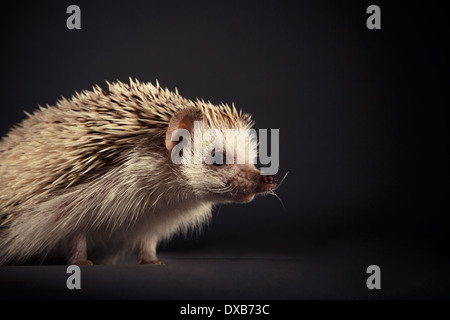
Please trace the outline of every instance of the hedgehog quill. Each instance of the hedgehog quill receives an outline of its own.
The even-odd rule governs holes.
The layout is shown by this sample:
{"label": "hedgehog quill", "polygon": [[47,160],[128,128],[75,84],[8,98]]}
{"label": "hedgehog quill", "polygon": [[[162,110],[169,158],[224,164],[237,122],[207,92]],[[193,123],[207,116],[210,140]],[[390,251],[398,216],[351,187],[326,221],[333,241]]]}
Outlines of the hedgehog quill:
{"label": "hedgehog quill", "polygon": [[[68,264],[84,265],[99,264],[113,264],[130,251],[136,252],[139,264],[162,264],[155,253],[158,243],[180,232],[184,233],[201,226],[210,219],[213,206],[222,203],[243,203],[252,201],[256,194],[272,193],[278,184],[274,176],[261,174],[251,160],[257,156],[257,142],[249,136],[253,122],[250,115],[224,104],[216,105],[199,100],[194,101],[184,98],[178,93],[164,89],[158,84],[142,83],[130,79],[129,83],[109,83],[107,92],[96,85],[93,90],[78,93],[70,99],[62,98],[53,106],[41,107],[9,132],[0,142],[0,265],[22,263],[30,259],[42,261],[51,256],[63,256]],[[241,143],[229,147],[230,141],[225,141],[223,148],[207,140],[200,142],[203,152],[201,161],[175,161],[176,156],[186,159],[198,157],[192,148],[178,148],[187,139],[174,139],[181,130],[196,136],[194,131],[210,129],[222,132],[229,129],[238,130]],[[248,155],[243,162],[232,161],[242,151]],[[199,141],[193,141],[192,145],[198,146]]]}

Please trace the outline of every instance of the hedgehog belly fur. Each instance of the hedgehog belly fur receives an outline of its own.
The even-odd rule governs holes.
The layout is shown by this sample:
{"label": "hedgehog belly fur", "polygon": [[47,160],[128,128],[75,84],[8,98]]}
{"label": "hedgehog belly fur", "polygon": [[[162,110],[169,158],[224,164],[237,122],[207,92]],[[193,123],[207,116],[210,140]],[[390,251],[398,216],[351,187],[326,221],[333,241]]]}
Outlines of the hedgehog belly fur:
{"label": "hedgehog belly fur", "polygon": [[[109,171],[99,179],[76,186],[39,204],[34,207],[24,211],[14,219],[11,226],[3,231],[0,240],[0,264],[19,263],[36,255],[43,258],[58,249],[60,244],[73,235],[82,233],[88,238],[90,247],[102,247],[102,250],[112,255],[117,255],[137,247],[141,239],[150,234],[158,241],[170,238],[175,233],[186,233],[190,230],[199,228],[210,219],[212,204],[186,196],[184,191],[162,187],[151,188],[155,181],[149,181],[147,186],[142,186],[142,172],[139,168],[145,166],[148,171],[151,163],[162,161],[162,159],[135,156],[121,166]],[[160,171],[157,179],[163,179],[164,174]],[[181,197],[185,200],[181,202],[171,200]],[[58,256],[65,252],[56,252]],[[157,163],[155,167],[162,168]],[[152,180],[150,175],[146,180]]]}

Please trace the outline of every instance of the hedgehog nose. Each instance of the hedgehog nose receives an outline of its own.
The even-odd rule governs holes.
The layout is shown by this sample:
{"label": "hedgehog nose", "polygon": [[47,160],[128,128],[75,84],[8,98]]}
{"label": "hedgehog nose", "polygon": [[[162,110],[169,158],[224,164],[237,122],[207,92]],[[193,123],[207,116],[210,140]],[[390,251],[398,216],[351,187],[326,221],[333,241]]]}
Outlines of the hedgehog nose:
{"label": "hedgehog nose", "polygon": [[272,175],[262,175],[262,182],[260,188],[261,188],[261,192],[269,192],[275,189],[277,183],[277,179]]}
{"label": "hedgehog nose", "polygon": [[263,175],[262,178],[263,182],[267,184],[273,184],[277,183],[277,179],[272,175]]}

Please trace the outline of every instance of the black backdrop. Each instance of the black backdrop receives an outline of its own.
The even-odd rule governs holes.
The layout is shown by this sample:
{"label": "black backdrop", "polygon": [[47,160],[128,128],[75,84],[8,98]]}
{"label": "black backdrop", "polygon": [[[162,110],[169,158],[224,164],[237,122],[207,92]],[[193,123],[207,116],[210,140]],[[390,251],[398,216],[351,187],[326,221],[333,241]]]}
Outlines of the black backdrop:
{"label": "black backdrop", "polygon": [[[368,30],[366,9],[372,2],[362,1],[305,1],[300,3],[276,1],[74,1],[6,5],[1,13],[2,75],[0,114],[0,134],[5,135],[11,126],[24,118],[23,110],[30,111],[39,105],[52,104],[61,96],[69,97],[77,90],[89,89],[95,84],[106,87],[105,81],[126,80],[131,77],[178,89],[185,97],[232,103],[255,116],[256,128],[280,128],[280,175],[290,171],[278,193],[285,207],[274,197],[261,198],[248,205],[227,205],[217,209],[212,223],[202,235],[174,241],[166,245],[166,250],[195,249],[234,253],[243,252],[289,256],[323,250],[336,250],[336,261],[322,261],[325,266],[352,255],[353,250],[362,254],[361,265],[390,263],[399,273],[408,271],[412,263],[423,263],[430,274],[448,258],[448,250],[444,245],[448,237],[448,129],[445,111],[448,106],[448,54],[443,47],[448,40],[442,8],[431,2],[373,2],[381,8],[381,30]],[[66,9],[71,3],[81,7],[81,30],[68,30]]]}

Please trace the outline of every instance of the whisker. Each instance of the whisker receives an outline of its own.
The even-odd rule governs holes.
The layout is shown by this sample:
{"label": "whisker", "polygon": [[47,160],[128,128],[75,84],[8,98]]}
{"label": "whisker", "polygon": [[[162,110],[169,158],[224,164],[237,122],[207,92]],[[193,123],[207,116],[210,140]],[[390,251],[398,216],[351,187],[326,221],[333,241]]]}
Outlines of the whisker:
{"label": "whisker", "polygon": [[287,172],[286,173],[281,180],[279,184],[277,184],[277,185],[274,189],[273,191],[275,191],[280,187],[287,176],[288,176],[289,172],[289,171]]}
{"label": "whisker", "polygon": [[230,192],[233,188],[230,186],[226,186],[221,188],[208,189],[210,188],[205,188],[205,190],[210,190],[217,193],[225,193]]}
{"label": "whisker", "polygon": [[275,196],[280,202],[284,210],[285,211],[286,211],[286,207],[285,207],[283,202],[279,196],[273,191],[269,192],[268,194]]}
{"label": "whisker", "polygon": [[229,186],[224,186],[226,187],[218,188],[214,188],[211,190],[218,191],[227,190],[231,190],[231,187]]}

